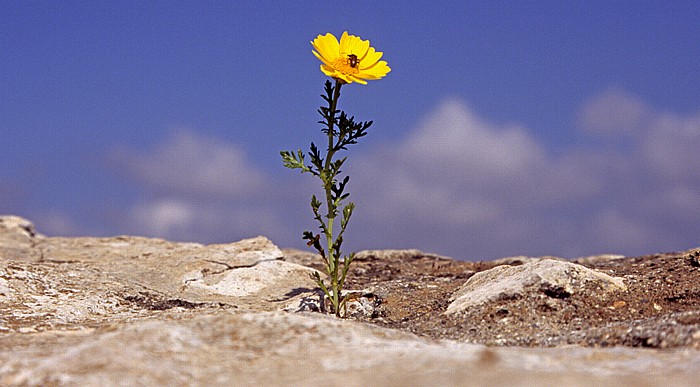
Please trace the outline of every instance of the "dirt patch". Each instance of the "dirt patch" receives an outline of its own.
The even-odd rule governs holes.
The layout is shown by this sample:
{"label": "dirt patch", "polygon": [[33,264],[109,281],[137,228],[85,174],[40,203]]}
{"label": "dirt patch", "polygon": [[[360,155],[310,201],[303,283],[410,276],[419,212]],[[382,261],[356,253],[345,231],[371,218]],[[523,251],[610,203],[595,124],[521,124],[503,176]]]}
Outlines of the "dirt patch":
{"label": "dirt patch", "polygon": [[[371,316],[355,317],[359,320],[432,338],[502,346],[546,347],[573,344],[588,346],[623,346],[665,348],[672,347],[692,347],[700,349],[700,279],[699,251],[648,255],[634,258],[602,257],[598,259],[583,259],[575,262],[615,277],[623,277],[627,290],[605,293],[593,288],[570,294],[551,292],[501,300],[474,307],[459,315],[445,315],[450,296],[475,273],[492,268],[504,262],[461,262],[413,251],[407,252],[364,254],[354,262],[347,283],[347,289],[366,289],[372,293],[375,310]],[[308,255],[303,257],[297,252],[291,259],[319,269],[321,264]],[[507,264],[516,265],[524,263],[513,258]]]}
{"label": "dirt patch", "polygon": [[142,292],[137,295],[127,295],[123,297],[124,301],[137,307],[142,309],[160,311],[175,308],[191,309],[216,306],[217,307],[227,307],[223,304],[199,303],[189,302],[189,301],[178,299],[164,299],[158,296],[144,292]]}

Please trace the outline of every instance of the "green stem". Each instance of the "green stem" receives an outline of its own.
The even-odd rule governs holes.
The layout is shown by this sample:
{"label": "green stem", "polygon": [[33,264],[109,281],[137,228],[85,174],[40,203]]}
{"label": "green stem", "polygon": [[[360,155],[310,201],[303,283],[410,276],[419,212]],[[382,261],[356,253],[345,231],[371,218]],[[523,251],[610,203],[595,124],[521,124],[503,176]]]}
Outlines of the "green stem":
{"label": "green stem", "polygon": [[330,117],[327,124],[329,129],[328,136],[328,150],[327,157],[325,162],[324,169],[328,170],[330,166],[332,157],[334,153],[332,150],[334,146],[333,139],[333,132],[335,121],[335,112],[337,109],[337,103],[339,99],[340,95],[340,90],[343,83],[338,79],[336,79],[336,83],[332,100],[330,106]]}
{"label": "green stem", "polygon": [[[339,257],[335,257],[335,252],[333,248],[333,227],[336,210],[332,198],[332,188],[333,176],[329,176],[327,182],[324,182],[324,186],[326,197],[328,223],[326,231],[328,258],[330,269],[329,274],[331,278],[332,299],[331,299],[335,312],[336,316],[340,317],[339,302],[340,292],[338,280],[338,275]],[[330,104],[330,111],[328,121],[328,146],[324,169],[329,172],[334,152],[334,136],[335,114],[342,84],[340,80],[336,79],[333,97]]]}

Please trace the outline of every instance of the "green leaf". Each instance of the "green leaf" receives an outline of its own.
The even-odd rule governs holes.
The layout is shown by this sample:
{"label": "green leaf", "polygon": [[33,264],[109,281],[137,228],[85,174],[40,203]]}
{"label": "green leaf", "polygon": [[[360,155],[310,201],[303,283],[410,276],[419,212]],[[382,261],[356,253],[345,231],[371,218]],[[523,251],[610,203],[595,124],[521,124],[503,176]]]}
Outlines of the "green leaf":
{"label": "green leaf", "polygon": [[344,284],[347,274],[351,264],[355,257],[355,253],[354,252],[349,255],[350,256],[345,256],[343,262],[343,268],[342,272],[341,277],[339,280],[339,285],[341,289]]}
{"label": "green leaf", "polygon": [[343,181],[336,184],[332,187],[331,188],[333,194],[333,198],[335,198],[338,202],[348,196],[349,195],[343,195],[343,194],[345,187],[349,180],[349,176],[346,176],[343,180]]}
{"label": "green leaf", "polygon": [[318,149],[316,145],[312,142],[310,148],[312,150],[308,153],[311,159],[312,164],[316,167],[317,171],[319,171],[323,170],[323,158],[322,158]]}
{"label": "green leaf", "polygon": [[351,202],[346,205],[343,209],[343,217],[341,221],[341,230],[345,230],[355,207],[355,204]]}
{"label": "green leaf", "polygon": [[319,210],[322,203],[317,199],[315,195],[312,195],[311,204],[312,210],[313,208],[314,213],[318,213]]}
{"label": "green leaf", "polygon": [[301,169],[301,172],[312,172],[309,168],[304,165],[304,157],[303,153],[300,148],[295,156],[294,152],[286,151],[281,151],[280,154],[283,160],[283,165],[288,168],[293,169]]}
{"label": "green leaf", "polygon": [[319,287],[329,299],[331,297],[330,293],[326,286],[324,281],[322,280],[318,271],[314,271],[316,272],[310,274],[311,279],[314,280]]}

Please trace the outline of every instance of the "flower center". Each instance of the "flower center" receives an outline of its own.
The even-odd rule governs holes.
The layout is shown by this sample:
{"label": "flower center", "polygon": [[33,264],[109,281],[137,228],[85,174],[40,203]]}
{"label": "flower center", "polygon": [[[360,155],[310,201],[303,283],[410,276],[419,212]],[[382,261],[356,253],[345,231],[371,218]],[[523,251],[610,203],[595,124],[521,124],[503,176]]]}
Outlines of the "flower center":
{"label": "flower center", "polygon": [[355,54],[342,54],[334,61],[333,66],[336,70],[340,71],[346,74],[359,74],[359,65],[360,61]]}

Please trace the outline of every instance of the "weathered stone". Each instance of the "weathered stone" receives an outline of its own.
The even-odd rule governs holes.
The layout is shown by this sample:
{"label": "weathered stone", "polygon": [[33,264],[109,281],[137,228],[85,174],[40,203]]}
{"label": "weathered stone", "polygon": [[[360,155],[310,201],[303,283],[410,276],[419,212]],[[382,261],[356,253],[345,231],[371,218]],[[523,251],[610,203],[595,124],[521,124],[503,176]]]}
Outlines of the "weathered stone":
{"label": "weathered stone", "polygon": [[37,235],[34,225],[29,221],[23,218],[15,216],[0,216],[0,259],[28,259],[32,248],[36,242],[42,237],[38,234]]}
{"label": "weathered stone", "polygon": [[449,298],[451,302],[446,313],[453,314],[474,306],[493,301],[519,297],[527,293],[542,293],[554,298],[566,298],[586,286],[592,286],[597,288],[601,291],[609,291],[626,289],[623,280],[570,262],[546,259],[531,262],[518,266],[501,265],[475,274]]}
{"label": "weathered stone", "polygon": [[0,322],[0,332],[27,332],[57,329],[72,329],[89,325],[123,321],[176,307],[193,308],[217,308],[221,306],[246,310],[275,310],[283,308],[302,294],[314,292],[315,285],[308,275],[312,270],[306,267],[282,261],[282,252],[263,236],[229,244],[204,246],[191,243],[173,243],[158,239],[132,237],[96,238],[42,238],[25,230],[31,230],[30,223],[11,218],[3,218],[2,224],[11,226],[0,229],[0,238],[8,243],[0,260]]}
{"label": "weathered stone", "polygon": [[387,260],[406,258],[425,258],[423,257],[449,260],[450,258],[445,257],[434,254],[422,252],[422,251],[414,249],[394,250],[387,249],[389,250],[364,250],[357,253],[355,259],[360,260],[372,259]]}
{"label": "weathered stone", "polygon": [[598,264],[611,261],[627,258],[623,255],[615,254],[598,254],[600,255],[587,256],[574,259],[573,262],[581,264],[588,264],[586,265],[594,264]]}
{"label": "weathered stone", "polygon": [[[313,313],[287,313],[320,310],[321,294],[309,276],[311,269],[282,259],[281,251],[263,236],[228,244],[207,246],[136,237],[92,238],[49,238],[38,235],[29,222],[17,217],[0,217],[0,385],[343,385],[494,385],[551,384],[572,386],[650,384],[694,385],[700,376],[700,355],[688,348],[655,352],[627,348],[605,349],[575,347],[559,348],[489,348],[452,341],[435,341],[405,332]],[[383,289],[399,287],[401,294],[383,297],[378,290],[350,291],[349,314],[368,321],[389,322],[374,315],[382,312],[381,306],[394,304],[423,290],[418,279],[450,280],[461,281],[463,270],[449,270],[450,260],[413,250],[369,251],[358,255],[358,263],[365,262],[365,276],[382,274],[388,288],[377,282],[371,285]],[[599,282],[579,273],[580,265],[566,266],[564,278],[555,268],[537,270],[520,281],[524,291],[547,291],[562,295]],[[697,313],[685,313],[665,322],[667,335],[649,335],[659,324],[639,327],[629,331],[629,339],[659,346],[676,331],[697,341]],[[314,255],[299,255],[295,258],[309,264],[319,263]],[[611,285],[604,281],[599,284],[601,290],[620,287],[614,277]],[[400,258],[405,264],[399,268],[386,264]],[[546,265],[547,260],[519,266]],[[374,270],[375,260],[383,261],[384,265]],[[394,281],[397,272],[408,277]],[[510,270],[507,265],[492,270]]]}
{"label": "weathered stone", "polygon": [[495,266],[506,265],[519,265],[528,263],[537,262],[544,260],[552,260],[565,261],[565,259],[560,257],[548,256],[537,257],[523,256],[513,256],[511,257],[507,257],[496,259],[489,262]]}
{"label": "weathered stone", "polygon": [[117,279],[98,270],[81,265],[61,266],[49,263],[30,263],[18,261],[0,261],[0,333],[17,332],[32,332],[52,330],[77,329],[105,322],[122,321],[139,316],[143,311],[141,307],[134,308],[127,300],[132,297],[148,293],[146,289],[121,283]]}
{"label": "weathered stone", "polygon": [[691,385],[697,381],[700,359],[692,353],[681,351],[658,354],[627,349],[556,348],[552,349],[491,348],[452,342],[434,342],[406,333],[314,314],[293,315],[279,312],[244,314],[227,311],[213,311],[186,315],[164,312],[163,316],[120,325],[62,333],[39,333],[0,337],[0,385],[329,385],[333,386],[394,385],[500,385],[547,384],[581,386],[594,384],[617,385],[651,385],[666,382],[665,375],[673,375],[673,385]]}
{"label": "weathered stone", "polygon": [[215,302],[236,303],[238,298],[255,294],[262,297],[281,297],[295,289],[312,289],[315,285],[309,278],[310,269],[282,261],[282,252],[266,238],[259,237],[228,244],[205,246],[193,243],[175,243],[157,239],[121,236],[110,238],[45,238],[37,242],[25,260],[48,263],[86,264],[118,278],[122,282],[143,288],[155,293],[164,294],[191,302]]}
{"label": "weathered stone", "polygon": [[11,235],[21,236],[30,238],[33,237],[38,236],[35,227],[32,222],[26,219],[16,216],[9,215],[11,216],[0,216],[0,235],[6,236]]}

